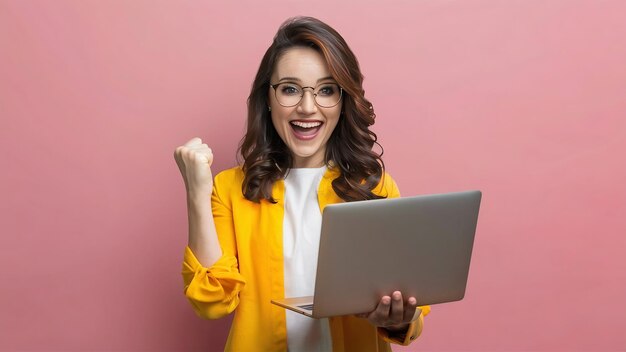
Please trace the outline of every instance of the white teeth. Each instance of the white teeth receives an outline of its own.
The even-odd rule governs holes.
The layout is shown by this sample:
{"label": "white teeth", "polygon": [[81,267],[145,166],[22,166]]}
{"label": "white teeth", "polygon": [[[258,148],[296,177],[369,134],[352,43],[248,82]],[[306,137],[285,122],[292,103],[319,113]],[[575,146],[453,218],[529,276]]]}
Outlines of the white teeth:
{"label": "white teeth", "polygon": [[320,126],[323,123],[319,122],[306,122],[296,121],[292,121],[291,124],[304,128],[312,128]]}

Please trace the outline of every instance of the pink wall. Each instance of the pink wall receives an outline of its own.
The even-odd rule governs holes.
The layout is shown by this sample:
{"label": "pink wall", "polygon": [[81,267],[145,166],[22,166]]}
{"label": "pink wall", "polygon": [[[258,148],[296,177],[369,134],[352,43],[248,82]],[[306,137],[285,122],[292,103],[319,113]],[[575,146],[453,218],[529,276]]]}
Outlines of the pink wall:
{"label": "pink wall", "polygon": [[623,350],[626,346],[623,321],[626,314],[626,164],[623,159],[626,148],[626,4],[622,1],[386,1],[306,1],[237,2],[236,6],[202,2],[130,1],[0,1],[0,181],[0,350],[221,350],[229,322],[198,320],[182,295],[180,264],[186,237],[184,189],[172,157],[174,148],[196,134],[209,141],[216,154],[215,171],[234,165],[235,149],[244,127],[245,101],[255,71],[279,24],[290,15],[307,14],[325,20],[343,34],[361,61],[368,96],[375,104],[378,120],[375,128],[385,149],[385,162],[406,195],[480,188],[484,194],[467,296],[463,302],[435,306],[420,341],[400,351],[497,350]]}

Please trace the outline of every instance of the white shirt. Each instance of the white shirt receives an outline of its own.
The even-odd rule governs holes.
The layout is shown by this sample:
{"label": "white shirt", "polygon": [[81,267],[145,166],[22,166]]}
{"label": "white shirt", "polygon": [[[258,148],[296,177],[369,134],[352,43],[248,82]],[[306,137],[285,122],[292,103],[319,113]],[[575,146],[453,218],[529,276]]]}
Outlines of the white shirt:
{"label": "white shirt", "polygon": [[[291,169],[285,179],[285,201],[283,225],[284,284],[286,297],[313,296],[314,288],[322,218],[317,197],[317,191],[320,182],[326,170],[326,166],[321,168],[309,168]],[[328,319],[313,319],[286,309],[287,335],[288,351],[332,351],[332,343]]]}

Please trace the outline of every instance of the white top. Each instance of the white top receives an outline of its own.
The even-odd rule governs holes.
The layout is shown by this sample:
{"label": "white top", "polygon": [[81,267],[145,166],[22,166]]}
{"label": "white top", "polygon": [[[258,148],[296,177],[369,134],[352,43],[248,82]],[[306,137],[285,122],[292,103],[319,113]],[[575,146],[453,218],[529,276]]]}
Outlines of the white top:
{"label": "white top", "polygon": [[[291,169],[285,179],[285,201],[283,227],[284,283],[286,297],[313,296],[314,290],[322,216],[320,210],[317,195],[319,184],[326,170],[326,166],[319,168],[309,168]],[[332,351],[332,343],[328,319],[313,319],[286,309],[287,335],[288,351]]]}

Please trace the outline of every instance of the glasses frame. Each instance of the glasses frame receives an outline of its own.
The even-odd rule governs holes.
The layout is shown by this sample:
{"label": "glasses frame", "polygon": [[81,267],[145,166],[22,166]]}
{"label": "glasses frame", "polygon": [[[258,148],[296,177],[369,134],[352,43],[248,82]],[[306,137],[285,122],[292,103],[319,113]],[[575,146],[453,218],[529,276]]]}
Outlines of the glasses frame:
{"label": "glasses frame", "polygon": [[[274,91],[274,93],[276,100],[281,106],[286,107],[292,107],[296,106],[300,104],[303,98],[305,93],[304,89],[310,88],[314,97],[314,101],[316,105],[322,108],[331,108],[337,106],[341,101],[343,97],[343,88],[336,83],[331,83],[338,86],[340,91],[340,95],[338,101],[334,105],[328,106],[324,106],[319,104],[316,99],[319,92],[315,94],[315,89],[320,86],[329,83],[320,83],[315,87],[307,86],[303,87],[296,83],[288,82],[281,82],[276,84],[269,84]],[[298,102],[292,105],[283,105],[277,96],[277,92],[276,87],[282,84],[290,84],[295,85],[301,88],[302,93]]]}

